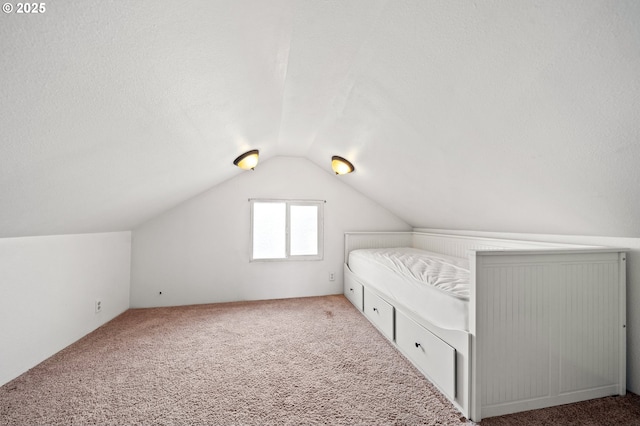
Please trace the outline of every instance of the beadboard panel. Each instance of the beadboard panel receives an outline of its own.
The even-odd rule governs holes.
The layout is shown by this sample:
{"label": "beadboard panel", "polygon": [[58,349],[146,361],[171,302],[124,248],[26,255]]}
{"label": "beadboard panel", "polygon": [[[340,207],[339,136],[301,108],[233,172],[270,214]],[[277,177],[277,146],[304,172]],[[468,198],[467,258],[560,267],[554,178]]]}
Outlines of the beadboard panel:
{"label": "beadboard panel", "polygon": [[533,255],[479,256],[477,268],[477,335],[482,417],[551,405],[552,400],[569,402],[584,399],[587,394],[593,397],[610,395],[617,392],[624,377],[620,364],[624,358],[624,343],[619,342],[622,325],[619,313],[621,304],[620,269],[616,253],[572,253],[564,255],[554,255],[555,261],[547,254]]}
{"label": "beadboard panel", "polygon": [[[619,367],[618,362],[617,329],[619,321],[617,310],[619,297],[616,283],[618,279],[618,265],[614,263],[562,264],[563,288],[559,321],[566,326],[560,328],[561,333],[560,340],[560,392],[564,393],[610,385],[617,383]],[[576,333],[571,331],[580,328],[588,331],[588,333]]]}
{"label": "beadboard panel", "polygon": [[481,368],[481,403],[483,407],[519,400],[544,397],[550,395],[549,368],[550,323],[549,307],[545,302],[549,296],[548,280],[550,275],[548,266],[531,265],[483,267],[481,281],[490,284],[491,288],[485,288],[477,294],[479,305],[485,307],[479,311],[478,343],[483,362]]}
{"label": "beadboard panel", "polygon": [[415,233],[413,242],[414,247],[429,251],[441,253],[462,258],[467,258],[469,254],[469,250],[504,250],[504,247],[480,243],[476,240],[472,240],[464,238],[450,237],[444,237],[429,235],[419,234]]}

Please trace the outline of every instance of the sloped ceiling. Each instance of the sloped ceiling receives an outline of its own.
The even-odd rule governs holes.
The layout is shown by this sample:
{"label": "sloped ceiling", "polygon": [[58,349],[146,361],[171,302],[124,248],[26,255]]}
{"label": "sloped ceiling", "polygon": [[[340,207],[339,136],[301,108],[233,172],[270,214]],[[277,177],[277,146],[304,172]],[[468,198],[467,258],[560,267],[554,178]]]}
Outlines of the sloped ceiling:
{"label": "sloped ceiling", "polygon": [[327,1],[93,1],[47,1],[45,14],[3,14],[0,18],[0,144],[0,237],[127,230],[220,182],[242,173],[230,163],[245,150],[260,148],[262,161],[279,155],[306,157],[328,171],[331,154],[343,155],[354,162],[357,172],[340,178],[416,227],[585,235],[640,237],[640,1],[617,1],[433,1]]}

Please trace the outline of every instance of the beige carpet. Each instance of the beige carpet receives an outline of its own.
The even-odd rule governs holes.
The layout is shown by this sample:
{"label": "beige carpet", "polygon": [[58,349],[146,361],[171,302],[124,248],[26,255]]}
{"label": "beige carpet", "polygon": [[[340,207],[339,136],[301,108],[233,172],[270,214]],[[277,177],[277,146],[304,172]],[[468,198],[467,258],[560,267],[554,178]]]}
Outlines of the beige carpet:
{"label": "beige carpet", "polygon": [[[459,425],[466,422],[459,412],[356,311],[343,296],[130,310],[18,378],[0,388],[0,424],[24,425],[31,424],[256,424],[338,424]],[[636,395],[606,399],[484,420],[481,425],[567,424],[640,424],[640,401]]]}

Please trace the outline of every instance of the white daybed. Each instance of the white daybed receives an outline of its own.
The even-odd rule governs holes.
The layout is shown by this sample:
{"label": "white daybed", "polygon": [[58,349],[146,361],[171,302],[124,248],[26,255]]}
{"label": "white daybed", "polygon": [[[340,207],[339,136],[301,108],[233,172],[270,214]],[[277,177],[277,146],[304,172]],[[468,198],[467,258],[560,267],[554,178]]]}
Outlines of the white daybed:
{"label": "white daybed", "polygon": [[[399,350],[443,392],[464,415],[472,420],[612,395],[624,395],[626,391],[626,266],[626,255],[623,249],[458,236],[417,232],[345,233],[344,294]],[[455,280],[464,281],[464,271],[452,282],[444,282],[443,287],[459,287],[448,295],[442,288],[428,289],[425,294],[411,275],[392,271],[388,265],[368,270],[365,261],[354,254],[353,262],[360,272],[356,273],[350,268],[350,252],[359,249],[395,248],[400,247],[427,250],[444,259],[445,268],[467,268],[468,280],[466,292]],[[391,264],[407,254],[403,251],[392,259]]]}

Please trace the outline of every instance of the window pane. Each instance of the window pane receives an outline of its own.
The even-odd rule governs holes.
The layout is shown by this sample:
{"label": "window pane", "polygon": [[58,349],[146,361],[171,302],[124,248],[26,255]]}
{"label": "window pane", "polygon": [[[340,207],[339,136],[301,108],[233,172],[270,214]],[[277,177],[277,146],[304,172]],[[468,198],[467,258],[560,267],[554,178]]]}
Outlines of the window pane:
{"label": "window pane", "polygon": [[290,205],[290,231],[291,235],[290,246],[290,252],[292,256],[299,255],[318,255],[318,206]]}
{"label": "window pane", "polygon": [[253,259],[286,258],[286,203],[280,203],[272,202],[264,203],[254,202],[253,207]]}

